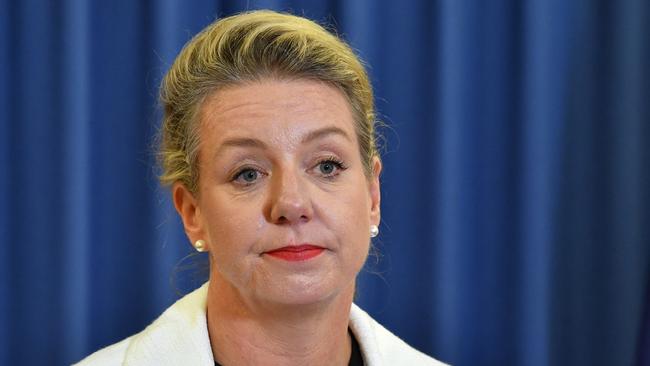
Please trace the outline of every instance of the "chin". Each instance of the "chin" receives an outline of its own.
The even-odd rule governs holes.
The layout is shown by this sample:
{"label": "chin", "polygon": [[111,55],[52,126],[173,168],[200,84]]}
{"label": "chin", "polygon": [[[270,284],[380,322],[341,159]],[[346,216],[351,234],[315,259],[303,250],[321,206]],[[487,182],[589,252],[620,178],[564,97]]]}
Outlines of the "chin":
{"label": "chin", "polygon": [[269,289],[267,299],[269,301],[288,306],[302,306],[323,304],[333,301],[340,296],[345,296],[348,291],[353,295],[354,289],[354,283],[351,287],[348,281],[340,281],[332,282],[321,279],[318,281],[313,281],[303,278],[292,278],[285,281],[281,284],[273,289]]}

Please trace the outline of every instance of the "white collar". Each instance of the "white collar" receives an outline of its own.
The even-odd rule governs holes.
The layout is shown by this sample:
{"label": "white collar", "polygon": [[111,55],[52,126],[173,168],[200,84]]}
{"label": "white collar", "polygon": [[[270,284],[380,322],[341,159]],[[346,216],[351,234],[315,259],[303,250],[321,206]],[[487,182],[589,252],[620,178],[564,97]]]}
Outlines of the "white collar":
{"label": "white collar", "polygon": [[[128,366],[214,365],[214,361],[208,333],[206,317],[208,282],[198,289],[179,300],[143,331],[120,343],[114,350],[119,353],[124,352],[123,365]],[[355,303],[351,304],[349,327],[357,340],[366,366],[401,365],[445,365],[412,348],[373,319]]]}
{"label": "white collar", "polygon": [[[214,365],[212,350],[209,339],[206,317],[208,282],[201,287],[177,301],[147,328],[132,338],[126,351],[124,365],[177,365],[181,364],[194,365]],[[352,303],[350,314],[350,321],[349,326],[359,344],[366,365],[377,365],[379,360],[374,358],[378,357],[376,335],[368,325],[369,315],[356,305]]]}

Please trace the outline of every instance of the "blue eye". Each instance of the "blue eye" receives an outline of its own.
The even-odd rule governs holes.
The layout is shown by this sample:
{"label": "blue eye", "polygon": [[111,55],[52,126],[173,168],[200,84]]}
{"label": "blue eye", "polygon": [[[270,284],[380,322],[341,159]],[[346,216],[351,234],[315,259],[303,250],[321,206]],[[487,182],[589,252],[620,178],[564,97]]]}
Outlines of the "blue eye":
{"label": "blue eye", "polygon": [[336,166],[333,162],[329,161],[324,161],[326,162],[321,162],[319,165],[320,172],[326,175],[328,175],[332,174],[337,167]]}
{"label": "blue eye", "polygon": [[319,173],[326,177],[332,177],[337,175],[341,170],[345,170],[346,168],[341,161],[332,157],[333,158],[328,158],[319,162],[317,166]]}
{"label": "blue eye", "polygon": [[238,172],[235,176],[233,180],[242,182],[246,184],[254,183],[258,178],[260,173],[257,170],[249,168],[247,168]]}

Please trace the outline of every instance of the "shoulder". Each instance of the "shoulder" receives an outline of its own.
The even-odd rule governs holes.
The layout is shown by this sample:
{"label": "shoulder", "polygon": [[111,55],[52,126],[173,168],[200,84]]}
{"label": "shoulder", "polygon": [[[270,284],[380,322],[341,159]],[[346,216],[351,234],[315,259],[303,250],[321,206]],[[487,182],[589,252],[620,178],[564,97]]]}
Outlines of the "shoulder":
{"label": "shoulder", "polygon": [[127,350],[133,337],[132,336],[119,342],[99,350],[88,356],[73,366],[105,366],[120,365],[122,364]]}
{"label": "shoulder", "polygon": [[350,315],[350,327],[358,341],[367,366],[392,365],[427,366],[442,365],[446,365],[415,349],[377,322],[368,314],[356,305],[352,304]]}
{"label": "shoulder", "polygon": [[207,284],[179,300],[165,311],[160,317],[142,331],[122,341],[98,351],[84,359],[77,365],[84,366],[123,365],[176,365],[180,364],[205,365],[211,364],[213,359],[208,337],[205,311],[207,294]]}

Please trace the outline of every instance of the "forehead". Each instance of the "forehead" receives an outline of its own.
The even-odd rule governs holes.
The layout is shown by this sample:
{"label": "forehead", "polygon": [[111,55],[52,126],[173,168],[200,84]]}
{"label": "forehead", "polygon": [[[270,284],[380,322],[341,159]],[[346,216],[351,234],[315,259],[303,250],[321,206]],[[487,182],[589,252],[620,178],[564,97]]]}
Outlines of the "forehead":
{"label": "forehead", "polygon": [[267,79],[258,81],[235,85],[216,91],[207,98],[200,109],[202,138],[209,138],[213,144],[234,135],[241,137],[242,135],[258,137],[267,140],[277,140],[292,141],[313,130],[325,127],[336,127],[346,132],[351,139],[356,140],[353,116],[348,101],[342,92],[336,88],[323,82],[303,79],[293,80],[284,80]]}

